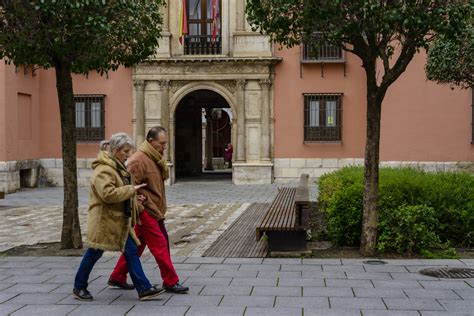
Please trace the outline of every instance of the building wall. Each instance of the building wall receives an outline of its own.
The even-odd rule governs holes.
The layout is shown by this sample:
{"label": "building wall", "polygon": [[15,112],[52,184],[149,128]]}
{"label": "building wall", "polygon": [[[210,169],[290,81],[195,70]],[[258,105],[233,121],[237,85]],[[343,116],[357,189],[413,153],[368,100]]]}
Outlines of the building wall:
{"label": "building wall", "polygon": [[[5,65],[2,60],[0,64],[0,191],[13,192],[20,188],[20,181],[29,186],[46,185],[62,185],[61,132],[59,110],[54,70],[35,70],[34,75],[31,67],[24,68]],[[105,94],[105,138],[110,137],[113,133],[120,132],[132,133],[132,109],[133,103],[131,70],[122,68],[117,71],[109,73],[108,77],[92,73],[88,77],[77,75],[73,76],[74,94]],[[99,151],[99,143],[79,143],[77,147],[79,185],[87,185],[90,175],[90,163]]]}
{"label": "building wall", "polygon": [[[132,93],[133,89],[130,69],[121,68],[115,72],[110,72],[108,78],[95,73],[90,73],[87,77],[79,75],[73,75],[74,94],[105,94],[105,137],[108,138],[113,134],[117,132],[125,132],[131,135],[132,131],[132,103],[133,105]],[[40,92],[41,100],[41,122],[43,123],[41,127],[41,156],[45,158],[61,158],[61,141],[59,108],[55,82],[55,76],[54,71],[47,71],[41,71],[41,88]],[[98,143],[79,143],[77,147],[77,156],[80,158],[91,158],[97,155],[99,148]]]}
{"label": "building wall", "polygon": [[39,76],[36,74],[33,78],[31,67],[25,68],[22,67],[16,68],[12,65],[6,65],[2,62],[0,68],[0,76],[4,82],[1,86],[2,91],[1,95],[0,108],[3,112],[1,118],[2,122],[0,130],[0,161],[30,159],[39,158],[40,122],[36,119],[39,115],[40,108],[39,99]]}
{"label": "building wall", "polygon": [[[282,182],[305,172],[315,177],[343,166],[363,163],[366,133],[365,73],[358,58],[350,54],[346,54],[345,74],[343,64],[325,64],[322,69],[320,64],[300,64],[300,48],[275,50],[275,55],[283,58],[282,62],[276,66],[275,87],[275,127],[274,170],[276,180]],[[389,89],[384,101],[382,111],[380,158],[384,165],[398,166],[403,165],[415,166],[428,170],[457,170],[456,162],[474,161],[474,147],[471,143],[471,90],[452,89],[426,80],[424,69],[426,54],[420,53],[414,59],[405,72]],[[305,143],[303,131],[304,121],[304,102],[303,93],[343,93],[342,102],[342,143]]]}
{"label": "building wall", "polygon": [[[347,54],[346,76],[344,76],[343,65],[324,64],[324,77],[321,76],[321,66],[317,64],[302,65],[302,78],[300,78],[299,48],[287,50],[276,50],[275,54],[284,60],[276,67],[275,88],[275,158],[307,158],[311,157],[326,158],[360,158],[364,157],[366,105],[365,101],[365,74],[357,57]],[[382,112],[381,149],[381,160],[411,161],[465,161],[474,159],[474,147],[471,143],[471,92],[467,90],[452,89],[447,86],[442,86],[426,80],[424,70],[425,55],[418,54],[407,70],[389,90],[384,101]],[[342,143],[327,143],[323,144],[311,143],[305,144],[303,138],[303,93],[319,93],[331,92],[343,93],[342,104],[343,126]]]}

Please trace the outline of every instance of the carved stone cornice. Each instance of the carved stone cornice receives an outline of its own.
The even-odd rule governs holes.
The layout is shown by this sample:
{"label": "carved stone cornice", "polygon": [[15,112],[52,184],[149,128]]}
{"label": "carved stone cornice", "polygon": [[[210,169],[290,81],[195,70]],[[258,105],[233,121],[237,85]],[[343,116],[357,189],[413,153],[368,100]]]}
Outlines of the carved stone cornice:
{"label": "carved stone cornice", "polygon": [[230,74],[237,76],[241,75],[256,75],[263,74],[270,75],[273,65],[281,60],[277,58],[247,59],[239,59],[227,58],[223,59],[213,58],[203,59],[195,58],[197,59],[185,58],[179,59],[173,58],[150,61],[146,63],[139,64],[134,70],[134,75],[184,76],[188,78],[197,77],[217,75]]}

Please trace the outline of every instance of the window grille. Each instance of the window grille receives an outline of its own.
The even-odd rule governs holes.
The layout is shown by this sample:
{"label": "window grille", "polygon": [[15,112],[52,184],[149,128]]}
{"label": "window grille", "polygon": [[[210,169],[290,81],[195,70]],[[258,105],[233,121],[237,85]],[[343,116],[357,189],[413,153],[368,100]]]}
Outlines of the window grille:
{"label": "window grille", "polygon": [[344,53],[342,47],[323,41],[321,33],[314,33],[303,45],[302,58],[302,62],[324,62],[328,63],[333,62],[344,62]]}
{"label": "window grille", "polygon": [[75,95],[76,123],[76,140],[79,142],[98,142],[104,139],[105,133],[105,121],[104,116],[105,112],[104,105],[104,95]]}
{"label": "window grille", "polygon": [[323,93],[325,94],[304,94],[304,142],[340,142],[342,139],[341,130],[342,132],[342,94]]}

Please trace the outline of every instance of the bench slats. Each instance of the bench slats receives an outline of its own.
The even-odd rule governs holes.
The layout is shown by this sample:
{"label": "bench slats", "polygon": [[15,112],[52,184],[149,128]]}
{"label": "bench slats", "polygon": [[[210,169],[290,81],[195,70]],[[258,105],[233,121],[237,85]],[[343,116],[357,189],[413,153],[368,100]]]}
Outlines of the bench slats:
{"label": "bench slats", "polygon": [[309,212],[308,211],[310,200],[308,185],[309,185],[309,176],[306,174],[301,175],[298,187],[294,188],[280,188],[277,195],[270,206],[260,225],[256,227],[256,234],[257,242],[261,237],[264,231],[272,232],[293,232],[307,229]]}
{"label": "bench slats", "polygon": [[261,234],[265,231],[293,231],[297,229],[295,225],[296,223],[295,200],[296,188],[281,188],[262,221],[261,225],[256,228],[256,237],[258,241],[261,237]]}
{"label": "bench slats", "polygon": [[289,228],[289,224],[287,221],[288,217],[294,215],[290,213],[294,200],[295,189],[283,188],[279,193],[277,197],[267,213],[269,216],[264,219],[262,226],[270,228],[275,227]]}

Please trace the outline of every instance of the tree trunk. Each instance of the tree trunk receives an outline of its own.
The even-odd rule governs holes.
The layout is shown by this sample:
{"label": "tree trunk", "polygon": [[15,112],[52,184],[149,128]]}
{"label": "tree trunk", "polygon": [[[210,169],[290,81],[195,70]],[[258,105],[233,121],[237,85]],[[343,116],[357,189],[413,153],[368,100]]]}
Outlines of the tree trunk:
{"label": "tree trunk", "polygon": [[77,170],[76,155],[75,118],[75,110],[71,69],[70,65],[59,62],[55,65],[56,77],[56,82],[60,111],[62,143],[63,173],[64,190],[63,213],[63,223],[61,237],[61,249],[82,248],[82,241],[78,210]]}
{"label": "tree trunk", "polygon": [[365,154],[363,205],[363,218],[361,239],[360,252],[364,255],[372,256],[375,254],[377,237],[378,215],[377,203],[378,197],[379,171],[379,158],[380,136],[381,114],[381,99],[377,97],[377,87],[373,85],[367,86],[367,128]]}

